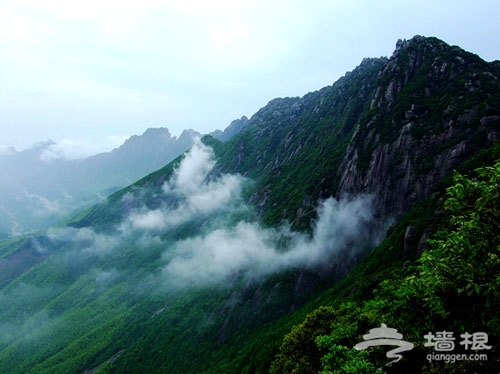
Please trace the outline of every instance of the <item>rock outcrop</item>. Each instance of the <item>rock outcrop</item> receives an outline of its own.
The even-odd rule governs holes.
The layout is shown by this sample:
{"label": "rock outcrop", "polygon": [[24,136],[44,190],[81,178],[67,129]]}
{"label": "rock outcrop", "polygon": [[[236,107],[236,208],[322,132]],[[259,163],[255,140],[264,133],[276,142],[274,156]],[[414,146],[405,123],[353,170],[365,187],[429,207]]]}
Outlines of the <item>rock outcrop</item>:
{"label": "rock outcrop", "polygon": [[224,131],[218,130],[208,134],[221,141],[227,141],[240,132],[244,129],[247,124],[248,124],[249,120],[246,116],[242,116],[240,119],[236,119],[232,121],[228,127]]}
{"label": "rock outcrop", "polygon": [[358,67],[331,85],[301,97],[274,99],[252,116],[241,133],[230,141],[219,156],[218,171],[240,173],[259,180],[259,189],[250,197],[268,222],[274,224],[285,218],[298,227],[309,227],[318,200],[333,196],[337,198],[365,193],[374,194],[378,215],[397,217],[415,203],[432,193],[438,181],[479,148],[487,146],[500,137],[500,64],[486,62],[477,56],[435,38],[417,36],[409,40],[399,41],[391,58],[365,58]]}
{"label": "rock outcrop", "polygon": [[498,100],[500,88],[498,68],[457,47],[451,47],[436,39],[417,36],[408,41],[399,41],[393,55],[379,74],[375,95],[371,98],[370,112],[358,125],[338,172],[337,196],[364,193],[375,194],[377,209],[381,214],[397,216],[404,212],[416,202],[429,195],[440,180],[470,154],[499,139],[500,127]]}

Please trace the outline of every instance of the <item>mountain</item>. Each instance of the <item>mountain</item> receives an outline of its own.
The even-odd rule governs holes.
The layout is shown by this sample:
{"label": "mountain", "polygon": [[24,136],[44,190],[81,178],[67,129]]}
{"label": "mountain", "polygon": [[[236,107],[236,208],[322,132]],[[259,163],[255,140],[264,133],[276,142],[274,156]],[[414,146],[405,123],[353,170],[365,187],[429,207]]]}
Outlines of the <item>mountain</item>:
{"label": "mountain", "polygon": [[[82,208],[97,202],[106,195],[130,184],[140,178],[165,165],[192,146],[194,139],[202,135],[195,130],[184,130],[179,137],[172,137],[167,128],[149,128],[141,136],[135,135],[126,140],[124,144],[110,152],[102,153],[82,159],[70,160],[53,156],[52,148],[57,144],[49,141],[36,144],[32,147],[20,152],[11,149],[8,153],[0,156],[0,171],[9,177],[0,181],[0,236],[12,236],[44,229]],[[244,118],[233,121],[221,134],[221,139],[227,140],[242,129],[246,122]]]}
{"label": "mountain", "polygon": [[[218,166],[222,172],[241,172],[252,177],[259,176],[260,185],[252,199],[264,210],[264,219],[273,224],[284,218],[296,222],[306,219],[307,227],[317,199],[369,193],[375,195],[378,214],[397,217],[418,201],[429,195],[438,182],[457,165],[478,149],[499,139],[498,94],[498,63],[487,63],[477,56],[433,38],[417,37],[399,44],[391,58],[366,59],[354,70],[330,86],[300,98],[275,99],[251,118],[244,133],[232,140],[222,153]],[[298,193],[298,199],[287,199],[287,194]]]}
{"label": "mountain", "polygon": [[497,141],[500,137],[500,120],[497,103],[499,99],[497,77],[499,73],[498,64],[485,62],[477,56],[433,39],[416,37],[411,40],[398,42],[397,49],[377,78],[376,91],[370,102],[370,110],[359,124],[339,169],[337,195],[364,192],[372,193],[378,196],[377,208],[387,214],[399,215],[430,194],[438,182],[462,161],[468,158],[480,148]]}
{"label": "mountain", "polygon": [[134,136],[126,141],[123,145],[110,152],[100,154],[83,159],[69,160],[50,156],[55,143],[51,141],[39,143],[23,151],[0,156],[0,170],[10,178],[3,178],[0,188],[1,222],[4,234],[9,236],[44,229],[55,223],[83,206],[97,202],[104,195],[123,187],[169,162],[190,147],[195,136],[200,136],[194,132],[185,132],[178,138],[172,138],[167,129],[149,129],[141,136]]}
{"label": "mountain", "polygon": [[227,141],[240,132],[241,132],[248,123],[248,118],[245,116],[243,116],[239,119],[233,120],[227,128],[223,131],[217,130],[209,134],[213,137],[221,141]]}
{"label": "mountain", "polygon": [[[485,62],[477,56],[437,39],[418,36],[398,43],[391,58],[369,58],[333,84],[301,97],[273,99],[250,118],[233,122],[240,131],[225,142],[208,135],[175,160],[48,231],[0,242],[0,367],[8,373],[41,372],[155,372],[256,373],[373,372],[378,367],[387,372],[497,372],[499,295],[494,286],[498,275],[496,217],[498,212],[493,163],[500,158],[499,134],[500,62]],[[423,337],[430,331],[455,331],[456,336],[468,332],[488,332],[491,344],[490,361],[461,363],[455,367],[427,360]],[[381,322],[404,332],[405,339],[416,343],[413,353],[388,368],[380,351],[359,353],[351,348]],[[454,168],[472,178],[452,177]],[[471,241],[463,229],[474,229]],[[131,147],[141,143],[137,138],[128,142]],[[471,209],[475,196],[480,204]]]}
{"label": "mountain", "polygon": [[[80,176],[69,182],[82,188],[95,189],[97,185],[108,190],[116,190],[132,183],[136,180],[165,165],[189,148],[193,143],[194,139],[202,135],[194,130],[184,130],[179,137],[172,137],[167,128],[149,128],[140,136],[135,135],[126,140],[124,144],[110,152],[98,154],[77,162],[78,167],[82,169],[83,174],[92,174],[93,178],[83,185]],[[75,177],[74,172],[71,177]]]}

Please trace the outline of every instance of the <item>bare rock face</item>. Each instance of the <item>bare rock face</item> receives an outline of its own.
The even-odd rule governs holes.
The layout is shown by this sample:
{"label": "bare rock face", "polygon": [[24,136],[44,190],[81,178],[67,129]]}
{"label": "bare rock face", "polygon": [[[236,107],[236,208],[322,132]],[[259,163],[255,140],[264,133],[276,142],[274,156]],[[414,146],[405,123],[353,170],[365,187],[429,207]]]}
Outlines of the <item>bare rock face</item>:
{"label": "bare rock face", "polygon": [[[370,164],[366,170],[360,170],[357,163],[358,155],[357,143],[352,143],[347,152],[340,169],[339,196],[364,192],[377,196],[376,206],[379,211],[392,215],[400,215],[416,202],[430,195],[437,182],[456,166],[467,152],[468,140],[463,140],[453,146],[449,143],[454,139],[453,132],[445,132],[435,135],[424,141],[416,141],[411,134],[411,128],[415,124],[409,123],[402,127],[397,138],[392,143],[378,144],[371,154]],[[450,146],[431,156],[432,151],[438,148],[440,144],[450,144]],[[377,137],[376,132],[371,132],[367,141]],[[423,161],[429,163],[424,166]]]}
{"label": "bare rock face", "polygon": [[378,215],[397,217],[409,209],[412,205],[433,193],[437,183],[459,164],[478,150],[500,140],[500,62],[486,62],[477,56],[435,38],[417,36],[409,40],[399,40],[391,58],[364,59],[359,66],[331,85],[301,97],[274,99],[252,116],[239,135],[229,141],[217,164],[217,171],[237,173],[259,181],[259,189],[249,197],[268,223],[276,224],[285,219],[298,228],[310,227],[318,200],[332,196],[338,198],[360,194],[373,194]]}
{"label": "bare rock face", "polygon": [[455,47],[451,47],[434,38],[416,37],[408,41],[398,41],[396,50],[378,77],[379,86],[371,100],[370,115],[359,123],[338,172],[337,196],[372,192],[376,197],[376,206],[381,215],[398,216],[418,201],[431,194],[436,184],[460,162],[477,149],[492,143],[499,138],[500,117],[493,99],[499,92],[498,69],[475,56]]}

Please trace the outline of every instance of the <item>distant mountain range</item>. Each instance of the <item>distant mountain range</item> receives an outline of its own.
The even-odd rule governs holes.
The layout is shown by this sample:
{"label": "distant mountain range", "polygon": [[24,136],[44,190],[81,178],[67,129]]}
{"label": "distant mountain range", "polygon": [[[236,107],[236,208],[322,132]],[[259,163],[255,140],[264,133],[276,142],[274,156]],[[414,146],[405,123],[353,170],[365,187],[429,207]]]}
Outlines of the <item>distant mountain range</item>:
{"label": "distant mountain range", "polygon": [[[40,142],[25,150],[18,152],[11,148],[9,152],[0,156],[0,173],[5,176],[0,182],[0,236],[12,236],[44,229],[86,205],[94,203],[111,193],[132,183],[138,179],[167,164],[192,146],[194,139],[203,135],[195,130],[184,130],[179,137],[172,137],[167,128],[149,128],[141,135],[135,135],[126,140],[123,145],[111,151],[94,155],[86,158],[70,160],[62,158],[47,157],[55,143],[51,141]],[[228,140],[242,129],[248,120],[244,117],[234,121],[223,131],[217,130],[212,135],[222,140]]]}
{"label": "distant mountain range", "polygon": [[[500,243],[499,166],[491,167],[500,157],[500,61],[488,62],[471,53],[433,37],[417,36],[397,43],[393,56],[364,59],[359,66],[331,85],[300,97],[273,99],[250,118],[235,120],[225,132],[216,132],[193,141],[198,134],[187,132],[173,143],[166,129],[147,130],[143,136],[130,138],[120,149],[67,165],[58,160],[63,176],[38,160],[43,148],[12,156],[34,161],[40,168],[25,176],[27,167],[8,170],[25,194],[49,211],[65,191],[53,191],[47,178],[61,178],[81,196],[96,186],[113,193],[42,232],[0,241],[0,368],[9,373],[371,373],[378,372],[395,373],[498,373],[500,330],[499,253]],[[452,362],[426,359],[436,353],[423,337],[454,332],[456,353],[478,353],[460,346],[458,336],[474,336],[491,348],[482,347],[489,360]],[[354,348],[371,329],[384,325],[401,333],[415,348],[388,367],[384,347],[359,352]],[[37,196],[29,189],[34,177],[46,183]],[[166,164],[166,151],[178,145],[176,158]],[[139,180],[129,184],[128,168],[137,172]],[[150,172],[143,165],[162,167]],[[456,169],[465,177],[452,177]],[[114,190],[122,182],[128,186]]]}

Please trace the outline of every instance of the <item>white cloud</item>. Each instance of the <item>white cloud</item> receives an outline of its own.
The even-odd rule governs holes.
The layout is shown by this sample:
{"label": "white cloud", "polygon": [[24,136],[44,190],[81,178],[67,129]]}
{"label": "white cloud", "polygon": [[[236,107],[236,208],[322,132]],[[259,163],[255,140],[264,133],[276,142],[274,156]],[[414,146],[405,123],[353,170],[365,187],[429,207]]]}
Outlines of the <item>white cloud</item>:
{"label": "white cloud", "polygon": [[[170,179],[164,183],[162,187],[164,203],[158,208],[150,210],[143,206],[132,211],[125,222],[121,224],[120,231],[125,232],[130,229],[139,230],[149,230],[156,231],[164,229],[168,230],[178,225],[195,219],[199,220],[218,213],[222,216],[228,216],[238,211],[248,210],[242,202],[241,193],[246,179],[238,175],[209,176],[215,164],[213,150],[205,145],[197,138],[194,144],[186,154],[179,166],[175,169]],[[129,204],[136,198],[131,194],[126,194],[123,198],[124,203]]]}
{"label": "white cloud", "polygon": [[20,43],[24,45],[34,45],[40,40],[39,27],[36,20],[24,14],[16,12],[11,9],[0,9],[0,42],[11,44]]}
{"label": "white cloud", "polygon": [[7,156],[14,155],[17,151],[14,147],[10,146],[2,146],[4,147],[0,147],[0,156]]}
{"label": "white cloud", "polygon": [[242,209],[241,200],[241,192],[246,179],[238,175],[227,175],[208,177],[215,164],[213,150],[205,145],[197,138],[194,144],[186,154],[180,165],[174,172],[170,180],[164,183],[163,192],[167,195],[172,195],[179,205],[174,208],[168,208],[164,215],[166,224],[175,225],[197,217],[202,217],[220,211],[229,212]]}
{"label": "white cloud", "polygon": [[234,175],[224,175],[217,180],[209,182],[204,185],[200,185],[200,188],[187,196],[187,203],[188,209],[192,210],[192,214],[201,213],[209,213],[221,208],[222,207],[228,208],[232,202],[241,198],[242,183],[244,182],[242,177]]}
{"label": "white cloud", "polygon": [[32,202],[33,206],[33,213],[38,216],[41,216],[53,214],[59,214],[65,211],[66,208],[57,200],[51,200],[41,195],[34,193],[30,193],[25,187],[21,190],[23,195],[27,200]]}
{"label": "white cloud", "polygon": [[[318,218],[314,225],[312,236],[292,231],[285,225],[275,229],[262,227],[258,222],[248,221],[251,210],[242,198],[242,190],[246,180],[238,175],[225,174],[217,176],[210,174],[215,164],[213,150],[197,140],[163,186],[160,207],[151,210],[143,206],[134,210],[120,228],[123,235],[133,232],[149,236],[144,240],[157,246],[163,244],[150,236],[174,230],[177,225],[184,223],[197,227],[191,237],[169,244],[163,255],[164,262],[163,279],[167,287],[211,286],[218,285],[235,275],[254,277],[264,276],[285,269],[324,266],[335,262],[339,254],[348,259],[358,254],[361,249],[371,248],[382,239],[384,225],[374,222],[371,196],[364,196],[338,201],[332,198],[320,203],[318,209]],[[130,205],[142,197],[126,194],[123,201]]]}
{"label": "white cloud", "polygon": [[158,209],[155,210],[147,211],[143,213],[132,213],[130,216],[130,220],[133,228],[143,229],[150,230],[156,230],[165,228],[166,224],[166,219],[162,211]]}
{"label": "white cloud", "polygon": [[192,147],[185,155],[184,159],[175,171],[171,180],[164,184],[163,191],[167,193],[171,191],[186,196],[190,195],[198,191],[203,182],[215,164],[214,156],[212,149],[204,145],[199,139],[195,139],[194,145]]}
{"label": "white cloud", "polygon": [[65,138],[51,145],[41,154],[40,159],[43,161],[49,162],[56,159],[64,159],[69,160],[76,159],[80,159],[104,152],[108,152],[122,145],[129,136],[124,135],[122,136],[92,137],[76,139]]}
{"label": "white cloud", "polygon": [[113,234],[107,234],[97,233],[93,230],[87,227],[81,228],[62,227],[58,228],[50,228],[47,233],[47,237],[54,242],[64,242],[71,243],[73,251],[67,252],[67,256],[75,262],[78,263],[78,259],[81,254],[88,254],[103,257],[112,253],[119,245],[123,243],[124,236]]}
{"label": "white cloud", "polygon": [[173,283],[178,286],[205,285],[213,285],[221,282],[231,275],[243,270],[256,270],[260,266],[271,266],[276,254],[271,248],[270,244],[276,236],[276,232],[269,230],[260,230],[253,224],[240,222],[233,228],[223,228],[214,230],[204,236],[192,238],[179,242],[172,248],[167,250],[164,255],[164,259],[168,262],[164,270],[164,275],[168,284]]}
{"label": "white cloud", "polygon": [[[241,221],[234,226],[217,228],[205,234],[177,242],[174,246],[166,250],[164,254],[165,268],[162,272],[167,286],[182,287],[198,286],[200,287],[218,285],[236,275],[243,275],[251,278],[255,278],[292,268],[309,268],[321,265],[336,263],[338,255],[353,259],[362,249],[371,248],[382,239],[380,226],[373,233],[369,229],[374,222],[370,196],[363,196],[351,200],[339,201],[329,198],[321,204],[318,212],[319,216],[311,237],[305,234],[290,231],[287,226],[277,229],[263,228],[259,224]],[[285,238],[288,243],[286,248],[280,248],[279,243]]]}
{"label": "white cloud", "polygon": [[101,270],[95,269],[94,272],[94,279],[96,283],[99,287],[110,287],[120,276],[120,272],[116,269],[114,268],[110,270]]}

